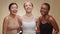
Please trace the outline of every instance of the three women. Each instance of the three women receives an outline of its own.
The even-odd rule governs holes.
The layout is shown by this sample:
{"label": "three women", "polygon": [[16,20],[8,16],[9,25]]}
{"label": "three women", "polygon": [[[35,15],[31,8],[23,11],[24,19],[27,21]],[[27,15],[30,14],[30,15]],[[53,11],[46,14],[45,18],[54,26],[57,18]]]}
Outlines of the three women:
{"label": "three women", "polygon": [[[41,15],[38,19],[32,14],[33,4],[29,1],[27,2],[25,2],[24,5],[23,5],[26,12],[27,13],[20,18],[18,15],[16,15],[18,8],[17,4],[16,3],[12,3],[9,5],[9,9],[10,13],[7,17],[5,17],[3,24],[3,34],[17,34],[21,29],[23,31],[22,34],[58,34],[59,29],[57,24],[55,20],[52,16],[48,14],[50,9],[50,5],[47,3],[43,3],[41,6],[40,12],[42,16]],[[52,32],[53,30],[54,28],[54,32]]]}

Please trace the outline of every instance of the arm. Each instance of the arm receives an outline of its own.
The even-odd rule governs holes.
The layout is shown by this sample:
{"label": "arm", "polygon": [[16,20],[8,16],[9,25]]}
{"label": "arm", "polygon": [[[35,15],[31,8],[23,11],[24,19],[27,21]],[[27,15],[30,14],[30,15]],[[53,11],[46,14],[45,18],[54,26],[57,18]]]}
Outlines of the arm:
{"label": "arm", "polygon": [[40,25],[39,18],[37,18],[36,21],[36,25],[37,29],[36,30],[36,34],[40,34]]}
{"label": "arm", "polygon": [[3,25],[3,32],[1,33],[6,34],[7,32],[7,28],[8,22],[8,18],[4,18]]}
{"label": "arm", "polygon": [[58,34],[59,30],[57,23],[53,17],[51,16],[49,19],[49,20],[52,25],[54,29],[54,32],[51,33],[55,34]]}
{"label": "arm", "polygon": [[19,23],[19,28],[17,29],[19,34],[20,31],[22,31],[22,20],[19,15],[18,19]]}

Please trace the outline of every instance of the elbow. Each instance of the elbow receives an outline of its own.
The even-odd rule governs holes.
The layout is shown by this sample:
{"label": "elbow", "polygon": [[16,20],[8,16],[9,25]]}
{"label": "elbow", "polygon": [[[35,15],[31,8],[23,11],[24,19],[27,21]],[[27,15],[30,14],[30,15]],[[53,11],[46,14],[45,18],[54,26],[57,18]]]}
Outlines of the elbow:
{"label": "elbow", "polygon": [[59,30],[59,28],[57,31],[58,34]]}
{"label": "elbow", "polygon": [[54,31],[57,33],[59,33],[59,29]]}
{"label": "elbow", "polygon": [[59,27],[57,30],[57,34],[59,31]]}
{"label": "elbow", "polygon": [[39,34],[41,32],[38,30],[37,29],[36,34]]}

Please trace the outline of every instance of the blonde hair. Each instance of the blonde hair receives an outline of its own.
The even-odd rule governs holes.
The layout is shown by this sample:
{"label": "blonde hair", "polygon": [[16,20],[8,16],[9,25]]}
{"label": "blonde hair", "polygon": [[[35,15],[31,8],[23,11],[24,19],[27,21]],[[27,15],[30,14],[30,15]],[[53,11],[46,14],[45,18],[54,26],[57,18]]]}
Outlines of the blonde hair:
{"label": "blonde hair", "polygon": [[31,4],[33,8],[33,3],[30,1],[25,1],[23,5],[25,8],[25,3],[27,3],[27,2],[31,3]]}

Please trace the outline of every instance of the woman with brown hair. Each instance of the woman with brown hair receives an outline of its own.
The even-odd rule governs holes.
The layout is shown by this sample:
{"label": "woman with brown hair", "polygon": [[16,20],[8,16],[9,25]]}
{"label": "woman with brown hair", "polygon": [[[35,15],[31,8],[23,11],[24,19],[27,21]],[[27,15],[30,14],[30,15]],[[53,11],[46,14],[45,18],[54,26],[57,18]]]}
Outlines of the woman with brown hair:
{"label": "woman with brown hair", "polygon": [[3,25],[3,34],[17,34],[20,30],[20,29],[21,23],[20,25],[21,21],[20,23],[20,17],[17,15],[16,15],[18,11],[18,5],[15,3],[11,3],[9,6],[9,10],[10,14],[4,18]]}

